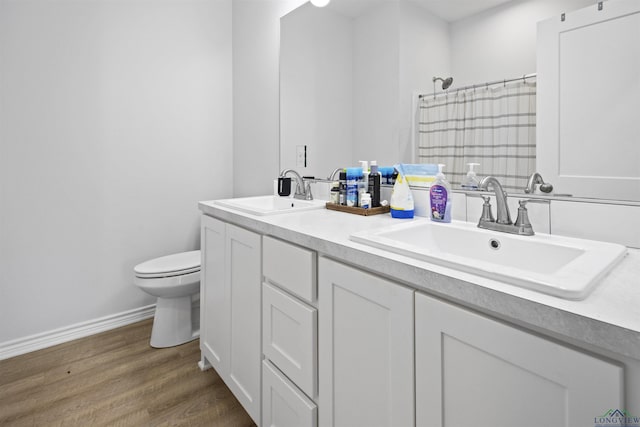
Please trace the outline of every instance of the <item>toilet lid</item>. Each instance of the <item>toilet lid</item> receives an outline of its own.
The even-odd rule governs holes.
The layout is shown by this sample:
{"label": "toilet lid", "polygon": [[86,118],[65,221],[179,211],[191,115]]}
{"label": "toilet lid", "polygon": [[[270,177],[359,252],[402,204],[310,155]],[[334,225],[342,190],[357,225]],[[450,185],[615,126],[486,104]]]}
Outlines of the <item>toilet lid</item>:
{"label": "toilet lid", "polygon": [[134,266],[135,275],[139,277],[168,277],[192,273],[200,270],[201,260],[200,250],[195,250],[171,255],[153,259]]}

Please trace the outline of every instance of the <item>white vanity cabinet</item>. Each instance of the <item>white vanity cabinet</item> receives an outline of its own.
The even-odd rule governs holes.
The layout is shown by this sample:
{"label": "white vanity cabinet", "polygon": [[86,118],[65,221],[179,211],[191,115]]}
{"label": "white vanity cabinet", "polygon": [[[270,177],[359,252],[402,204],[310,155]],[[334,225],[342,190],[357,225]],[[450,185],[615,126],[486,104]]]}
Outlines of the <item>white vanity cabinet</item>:
{"label": "white vanity cabinet", "polygon": [[260,327],[261,263],[261,235],[224,222],[204,214],[201,218],[201,244],[202,252],[201,281],[201,329],[200,346],[203,357],[202,366],[206,365],[207,361],[212,365],[254,421],[259,424],[261,404],[261,331]]}
{"label": "white vanity cabinet", "polygon": [[581,426],[594,425],[594,418],[611,409],[624,408],[623,389],[623,369],[619,366],[465,309],[417,292],[415,297],[416,377],[416,426],[567,426]]}
{"label": "white vanity cabinet", "polygon": [[321,256],[318,262],[320,315],[319,322],[319,425],[339,427],[368,426],[408,427],[414,425],[414,291],[387,280]]}
{"label": "white vanity cabinet", "polygon": [[318,311],[316,306],[317,273],[316,264],[317,256],[315,252],[265,235],[263,243],[262,328],[262,349],[265,360],[263,364],[263,402],[262,425],[272,427],[315,427],[317,423],[317,406],[313,399],[317,399],[317,327]]}

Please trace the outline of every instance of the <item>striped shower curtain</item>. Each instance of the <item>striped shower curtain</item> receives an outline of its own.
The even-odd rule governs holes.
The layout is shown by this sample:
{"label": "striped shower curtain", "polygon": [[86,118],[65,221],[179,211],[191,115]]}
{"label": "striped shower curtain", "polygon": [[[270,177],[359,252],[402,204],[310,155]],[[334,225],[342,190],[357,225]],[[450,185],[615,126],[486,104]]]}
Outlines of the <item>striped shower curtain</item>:
{"label": "striped shower curtain", "polygon": [[458,187],[466,172],[466,163],[480,163],[476,168],[478,177],[493,175],[501,182],[505,190],[511,191],[524,189],[529,175],[535,172],[536,137],[536,83],[527,80],[490,87],[482,87],[421,98],[418,102],[418,159],[420,163],[443,163],[447,165],[444,172],[454,187]]}

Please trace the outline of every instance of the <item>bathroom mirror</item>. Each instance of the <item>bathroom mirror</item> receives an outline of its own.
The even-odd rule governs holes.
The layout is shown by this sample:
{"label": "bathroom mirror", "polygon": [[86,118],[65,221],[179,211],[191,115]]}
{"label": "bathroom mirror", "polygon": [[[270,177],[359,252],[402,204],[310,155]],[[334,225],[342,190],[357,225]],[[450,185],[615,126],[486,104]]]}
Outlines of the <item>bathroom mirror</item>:
{"label": "bathroom mirror", "polygon": [[[438,2],[427,0],[332,0],[328,8],[315,8],[308,2],[281,18],[281,115],[280,167],[300,170],[306,175],[325,177],[337,166],[356,165],[358,160],[376,160],[382,165],[398,162],[411,162],[413,158],[411,117],[413,113],[409,94],[433,92],[431,76],[454,77],[453,89],[463,85],[514,77],[535,71],[536,44],[535,23],[547,18],[593,5],[591,0],[563,0],[553,4],[542,0],[518,1]],[[474,46],[465,46],[464,52],[454,49],[461,40],[482,25],[494,32]],[[499,38],[506,44],[510,39],[518,40],[518,48],[527,59],[516,58],[512,61],[529,65],[523,70],[508,63],[514,55],[504,51],[506,46],[486,41],[495,41]],[[468,2],[491,10],[477,10],[443,18],[447,11],[437,10],[445,2],[453,13]],[[495,64],[475,52],[482,51],[484,55],[490,49],[501,50],[501,63]],[[577,189],[572,196],[606,199],[606,195],[581,194]],[[620,200],[640,201],[635,193],[615,197]],[[426,43],[418,44],[410,35],[427,30],[421,36]],[[526,40],[521,35],[524,21],[531,32]],[[455,21],[478,12],[483,12],[464,21]],[[419,10],[427,10],[429,17],[421,17]],[[461,55],[470,56],[469,60],[461,61]],[[470,67],[472,58],[476,66]]]}
{"label": "bathroom mirror", "polygon": [[411,99],[402,99],[399,93],[409,93],[419,87],[431,87],[431,74],[449,68],[448,29],[446,22],[435,17],[413,0],[332,0],[328,7],[318,8],[306,3],[281,18],[280,85],[281,124],[280,167],[305,171],[306,175],[326,177],[335,167],[357,165],[359,160],[377,160],[380,166],[412,161],[411,133]]}
{"label": "bathroom mirror", "polygon": [[344,43],[352,38],[352,24],[351,19],[328,8],[318,8],[307,2],[280,19],[280,170],[294,169],[302,175],[325,178],[338,166],[352,164],[352,142],[353,138],[352,67],[351,59],[353,52],[351,43]]}

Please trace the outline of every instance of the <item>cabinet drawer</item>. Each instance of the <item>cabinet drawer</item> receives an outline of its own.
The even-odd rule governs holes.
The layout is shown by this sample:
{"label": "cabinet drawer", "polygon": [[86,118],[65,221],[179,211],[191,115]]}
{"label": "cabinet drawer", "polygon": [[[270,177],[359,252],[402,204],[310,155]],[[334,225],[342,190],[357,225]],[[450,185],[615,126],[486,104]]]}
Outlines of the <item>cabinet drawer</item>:
{"label": "cabinet drawer", "polygon": [[262,426],[285,427],[317,427],[317,406],[294,386],[284,375],[282,375],[269,361],[263,360],[263,384],[262,403],[263,411]]}
{"label": "cabinet drawer", "polygon": [[314,251],[302,248],[276,239],[265,235],[263,242],[263,274],[270,281],[289,291],[310,303],[316,300],[316,255]]}
{"label": "cabinet drawer", "polygon": [[269,359],[302,390],[310,397],[315,397],[317,386],[317,310],[305,304],[269,283],[263,283],[263,354]]}

